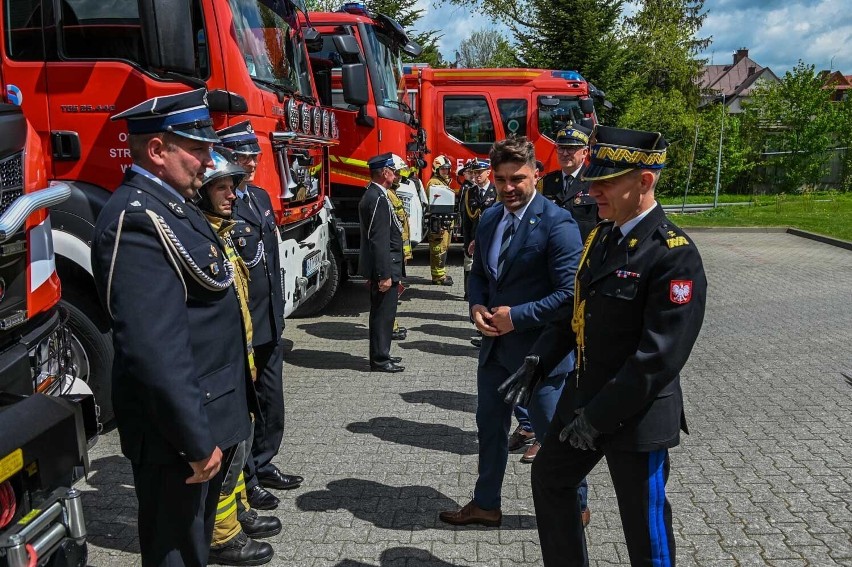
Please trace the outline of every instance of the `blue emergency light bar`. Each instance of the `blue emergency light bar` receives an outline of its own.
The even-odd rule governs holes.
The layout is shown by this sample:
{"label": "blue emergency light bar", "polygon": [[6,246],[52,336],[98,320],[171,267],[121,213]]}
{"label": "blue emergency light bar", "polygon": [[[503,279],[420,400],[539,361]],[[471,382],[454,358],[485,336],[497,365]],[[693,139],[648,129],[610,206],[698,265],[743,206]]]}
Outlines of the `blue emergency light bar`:
{"label": "blue emergency light bar", "polygon": [[357,15],[369,16],[369,14],[365,4],[360,2],[347,2],[342,5],[337,11],[342,12]]}
{"label": "blue emergency light bar", "polygon": [[560,78],[564,79],[568,81],[586,81],[577,71],[569,70],[553,70],[551,73],[554,78]]}

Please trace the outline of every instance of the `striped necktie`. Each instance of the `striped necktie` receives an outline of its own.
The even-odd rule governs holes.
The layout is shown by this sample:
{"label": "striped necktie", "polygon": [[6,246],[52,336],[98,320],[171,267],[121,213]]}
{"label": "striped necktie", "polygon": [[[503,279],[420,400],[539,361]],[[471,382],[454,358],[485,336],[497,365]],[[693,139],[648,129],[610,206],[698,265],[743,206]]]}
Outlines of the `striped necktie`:
{"label": "striped necktie", "polygon": [[508,249],[515,231],[515,223],[516,217],[513,212],[508,214],[506,222],[509,224],[504,230],[498,257],[497,274],[498,279],[502,273],[503,267],[508,254]]}

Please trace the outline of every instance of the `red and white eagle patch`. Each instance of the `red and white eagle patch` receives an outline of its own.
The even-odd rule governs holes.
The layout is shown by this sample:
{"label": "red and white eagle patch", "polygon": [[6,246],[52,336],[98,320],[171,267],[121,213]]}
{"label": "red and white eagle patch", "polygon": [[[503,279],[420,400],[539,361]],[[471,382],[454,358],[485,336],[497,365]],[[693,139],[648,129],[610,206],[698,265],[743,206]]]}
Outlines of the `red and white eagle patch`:
{"label": "red and white eagle patch", "polygon": [[693,280],[671,280],[670,285],[670,300],[676,304],[687,304],[692,299]]}

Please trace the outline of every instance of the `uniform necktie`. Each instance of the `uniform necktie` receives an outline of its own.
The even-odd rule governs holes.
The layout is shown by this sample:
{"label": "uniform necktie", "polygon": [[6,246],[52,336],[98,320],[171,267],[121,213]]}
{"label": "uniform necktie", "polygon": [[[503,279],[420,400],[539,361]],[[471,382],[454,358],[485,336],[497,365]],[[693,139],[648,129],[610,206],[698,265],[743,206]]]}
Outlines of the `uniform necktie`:
{"label": "uniform necktie", "polygon": [[614,253],[617,246],[622,237],[622,233],[619,227],[613,226],[613,227],[608,236],[605,245],[604,253],[601,260],[603,262],[605,261],[609,254]]}
{"label": "uniform necktie", "polygon": [[505,227],[503,234],[498,258],[497,273],[497,277],[500,277],[506,259],[508,255],[508,249],[515,231],[515,221],[516,217],[513,212],[508,214],[507,219],[508,226]]}

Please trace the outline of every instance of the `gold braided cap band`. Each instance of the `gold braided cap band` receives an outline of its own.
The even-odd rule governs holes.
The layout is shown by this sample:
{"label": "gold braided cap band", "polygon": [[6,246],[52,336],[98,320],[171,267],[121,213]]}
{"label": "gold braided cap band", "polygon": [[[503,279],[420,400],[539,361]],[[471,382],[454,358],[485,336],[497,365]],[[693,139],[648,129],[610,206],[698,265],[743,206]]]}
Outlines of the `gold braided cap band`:
{"label": "gold braided cap band", "polygon": [[664,167],[666,160],[666,149],[658,150],[647,150],[609,145],[600,143],[596,143],[591,150],[591,161],[609,167],[635,167],[649,169],[660,169]]}

